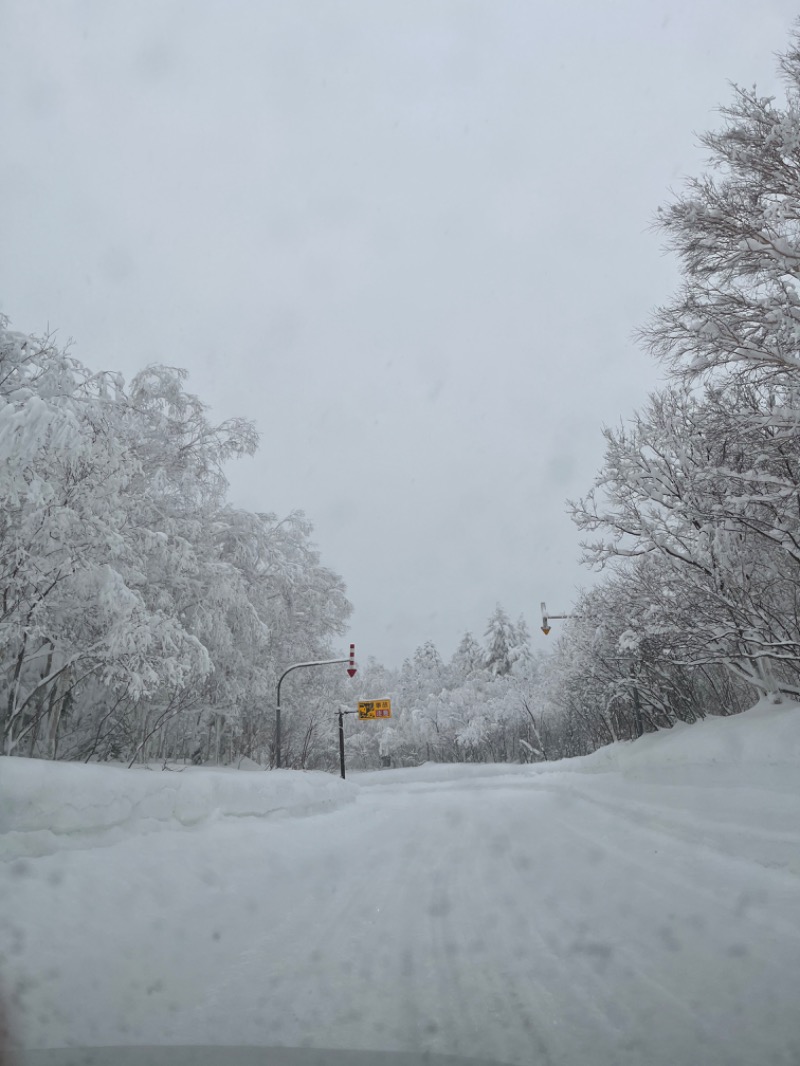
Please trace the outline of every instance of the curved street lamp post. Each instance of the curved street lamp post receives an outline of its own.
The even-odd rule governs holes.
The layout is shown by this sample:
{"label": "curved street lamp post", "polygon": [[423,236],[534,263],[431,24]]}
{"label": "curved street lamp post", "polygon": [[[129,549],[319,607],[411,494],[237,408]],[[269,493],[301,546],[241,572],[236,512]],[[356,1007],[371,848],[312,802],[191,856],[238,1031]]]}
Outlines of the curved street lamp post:
{"label": "curved street lamp post", "polygon": [[[634,719],[638,737],[643,736],[644,730],[640,697],[636,677],[635,663],[632,657],[630,665],[631,690]],[[547,636],[551,630],[550,619],[568,619],[574,616],[570,614],[564,614],[558,615],[548,614],[546,604],[541,602],[542,622],[541,630]]]}
{"label": "curved street lamp post", "polygon": [[280,677],[277,684],[276,717],[275,747],[276,753],[276,768],[281,768],[281,686],[284,678],[290,673],[298,669],[348,663],[347,673],[351,678],[356,674],[355,657],[355,645],[351,643],[349,657],[342,659],[304,662],[295,664],[287,668]]}

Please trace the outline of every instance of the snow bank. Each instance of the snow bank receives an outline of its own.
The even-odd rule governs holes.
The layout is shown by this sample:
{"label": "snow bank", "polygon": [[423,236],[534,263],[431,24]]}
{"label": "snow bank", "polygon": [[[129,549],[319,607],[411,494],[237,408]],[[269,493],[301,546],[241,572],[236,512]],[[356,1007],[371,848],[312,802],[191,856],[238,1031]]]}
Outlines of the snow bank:
{"label": "snow bank", "polygon": [[624,778],[646,780],[656,784],[734,784],[738,781],[753,787],[765,786],[772,790],[797,790],[797,775],[800,764],[800,703],[773,704],[764,700],[743,714],[727,717],[710,717],[693,724],[677,723],[672,729],[646,735],[634,741],[621,741],[604,747],[587,756],[528,765],[479,763],[425,764],[417,767],[355,773],[356,780],[362,785],[393,787],[406,783],[411,787],[429,782],[462,782],[466,779],[478,783],[486,779],[519,778],[519,774],[617,774]]}
{"label": "snow bank", "polygon": [[606,775],[619,781],[639,781],[654,786],[670,785],[725,789],[796,793],[800,758],[800,704],[774,705],[764,702],[743,714],[728,718],[712,718],[605,747],[588,756],[528,766],[485,764],[426,764],[420,767],[354,774],[357,784],[325,773],[289,771],[247,772],[230,768],[186,767],[172,772],[110,765],[89,765],[0,757],[0,852],[6,855],[41,855],[65,848],[111,844],[127,835],[167,828],[191,827],[219,818],[303,815],[325,811],[353,801],[361,787],[389,787],[400,792],[425,790],[426,786],[459,787],[467,780],[476,788],[520,784],[520,776],[533,781],[551,774]]}
{"label": "snow bank", "polygon": [[537,773],[562,772],[589,774],[620,772],[624,777],[666,784],[706,784],[710,786],[734,784],[739,780],[750,787],[767,787],[771,790],[780,790],[782,785],[796,792],[798,767],[800,763],[800,705],[796,703],[773,704],[764,700],[749,710],[733,717],[711,717],[693,724],[678,723],[672,729],[650,734],[636,740],[612,744],[584,757],[536,765]]}
{"label": "snow bank", "polygon": [[227,768],[187,767],[172,771],[131,769],[122,766],[63,763],[21,758],[0,757],[0,851],[17,855],[43,855],[63,847],[90,846],[113,842],[134,832],[147,832],[164,828],[192,827],[213,818],[303,815],[325,811],[355,800],[357,787],[327,773],[283,770],[256,773]]}

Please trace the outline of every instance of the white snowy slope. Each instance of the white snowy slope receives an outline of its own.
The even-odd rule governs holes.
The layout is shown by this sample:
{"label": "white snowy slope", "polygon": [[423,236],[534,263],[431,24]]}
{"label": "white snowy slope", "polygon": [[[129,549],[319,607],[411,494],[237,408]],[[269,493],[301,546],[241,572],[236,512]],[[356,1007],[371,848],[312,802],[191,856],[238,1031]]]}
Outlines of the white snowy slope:
{"label": "white snowy slope", "polygon": [[241,1045],[440,1052],[517,1064],[677,1066],[797,1066],[800,1055],[800,706],[761,706],[733,719],[712,719],[563,763],[537,766],[434,766],[356,775],[346,783],[321,775],[194,770],[186,775],[0,760],[0,786],[5,824],[0,871],[2,977],[16,1041],[29,1048],[77,1045]]}

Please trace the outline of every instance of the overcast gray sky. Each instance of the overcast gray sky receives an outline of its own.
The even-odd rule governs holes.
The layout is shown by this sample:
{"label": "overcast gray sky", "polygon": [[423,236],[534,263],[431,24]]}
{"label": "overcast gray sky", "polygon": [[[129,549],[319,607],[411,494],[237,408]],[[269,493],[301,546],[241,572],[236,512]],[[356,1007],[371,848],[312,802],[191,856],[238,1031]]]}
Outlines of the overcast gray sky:
{"label": "overcast gray sky", "polygon": [[589,488],[602,456],[601,426],[630,414],[659,380],[659,372],[631,341],[632,332],[676,285],[677,272],[649,225],[668,191],[704,165],[694,134],[717,124],[716,108],[729,99],[728,80],[780,93],[773,54],[785,47],[798,8],[788,0],[562,0],[558,3],[451,0],[218,0],[0,0],[0,308],[19,330],[56,331],[88,366],[131,374],[152,361],[188,368],[189,388],[210,404],[215,420],[241,414],[254,420],[263,438],[258,456],[230,467],[232,503],[258,511],[306,510],[325,562],[343,575],[355,608],[351,633],[359,652],[395,666],[428,638],[448,657],[467,628],[480,636],[496,602],[538,627],[538,602],[568,610],[579,587],[594,579],[579,566],[579,540],[563,502]]}

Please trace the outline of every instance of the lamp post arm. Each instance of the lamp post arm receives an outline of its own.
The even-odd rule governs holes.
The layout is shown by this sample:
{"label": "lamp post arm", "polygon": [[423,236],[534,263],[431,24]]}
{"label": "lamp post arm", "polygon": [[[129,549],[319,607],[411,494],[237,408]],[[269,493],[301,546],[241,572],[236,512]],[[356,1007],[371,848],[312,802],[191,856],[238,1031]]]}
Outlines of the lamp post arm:
{"label": "lamp post arm", "polygon": [[546,602],[541,602],[542,624],[541,629],[544,634],[548,635],[550,631],[549,621],[553,619],[569,619],[574,616],[571,614],[550,614],[546,607]]}
{"label": "lamp post arm", "polygon": [[277,699],[278,705],[280,702],[280,691],[281,685],[285,677],[292,671],[302,668],[346,663],[350,661],[348,658],[341,659],[318,661],[314,661],[295,664],[286,669],[281,676],[278,682],[277,689],[278,694]]}

